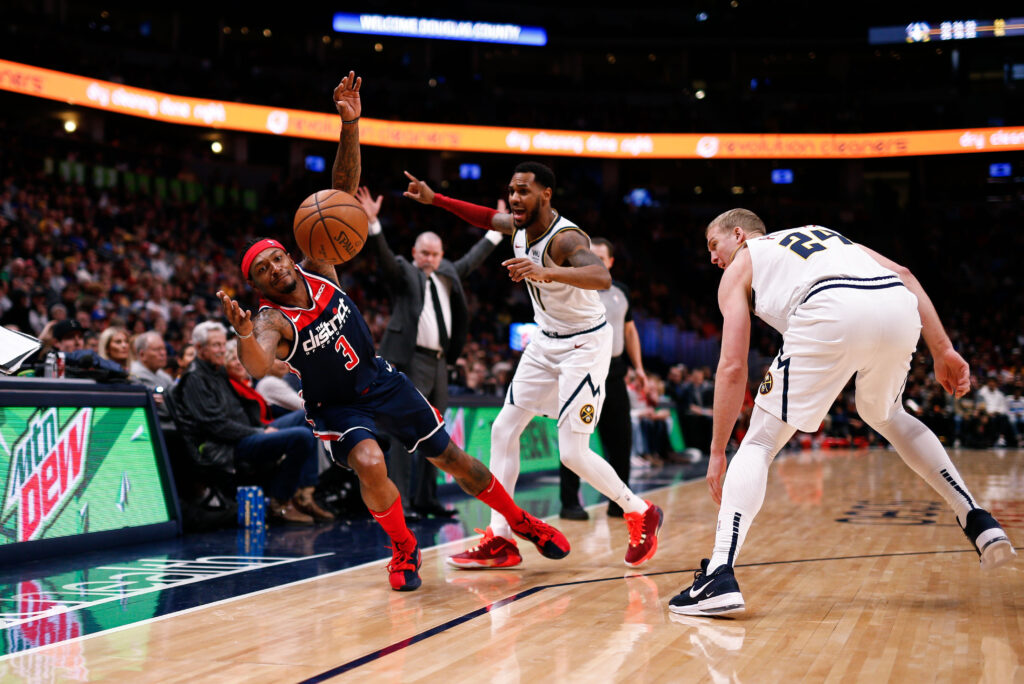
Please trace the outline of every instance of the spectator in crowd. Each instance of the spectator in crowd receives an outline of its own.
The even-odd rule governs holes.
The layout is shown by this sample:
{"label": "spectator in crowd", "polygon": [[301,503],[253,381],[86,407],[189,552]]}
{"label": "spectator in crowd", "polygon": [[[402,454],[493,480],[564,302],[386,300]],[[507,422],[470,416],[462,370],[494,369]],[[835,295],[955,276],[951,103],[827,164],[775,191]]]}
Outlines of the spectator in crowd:
{"label": "spectator in crowd", "polygon": [[197,357],[183,374],[175,388],[181,428],[198,448],[200,455],[210,466],[229,467],[238,462],[256,465],[276,462],[284,453],[284,458],[276,467],[273,478],[267,485],[269,517],[272,521],[312,525],[315,509],[308,504],[317,479],[316,439],[308,425],[299,425],[294,417],[280,419],[265,426],[261,424],[258,407],[244,405],[226,371],[226,328],[216,321],[207,321],[196,326],[191,334]]}
{"label": "spectator in crowd", "polygon": [[196,349],[194,344],[188,343],[183,347],[181,352],[178,356],[176,362],[175,367],[173,367],[174,374],[176,378],[180,377],[194,360],[196,357]]}
{"label": "spectator in crowd", "polygon": [[[62,351],[66,354],[84,349],[84,330],[77,320],[71,319],[64,319],[55,323],[52,328],[52,341],[53,345],[58,351]],[[44,332],[40,339],[45,343],[49,341],[46,336],[44,327]]]}
{"label": "spectator in crowd", "polygon": [[159,333],[152,331],[148,331],[137,336],[134,342],[135,357],[130,366],[130,378],[147,387],[151,392],[156,405],[157,413],[162,425],[169,428],[173,425],[171,416],[164,402],[164,392],[170,389],[175,380],[164,370],[167,362],[166,344]]}
{"label": "spectator in crowd", "polygon": [[119,326],[109,326],[99,335],[98,350],[100,357],[114,362],[127,372],[130,372],[131,362],[131,349],[128,330]]}
{"label": "spectator in crowd", "polygon": [[38,336],[50,319],[47,304],[47,291],[42,287],[38,286],[32,291],[31,307],[29,313],[29,321],[30,329],[28,332],[33,335]]}
{"label": "spectator in crowd", "polygon": [[1008,440],[1013,438],[1006,395],[999,389],[998,380],[995,374],[991,374],[987,377],[985,385],[977,391],[978,400],[983,406],[984,412],[988,415],[992,432],[995,436],[994,442],[986,446],[1006,446]]}
{"label": "spectator in crowd", "polygon": [[257,382],[255,386],[256,391],[264,398],[276,415],[298,410],[304,410],[303,401],[298,391],[301,385],[296,375],[290,372],[286,363],[279,359],[275,359],[269,373]]}
{"label": "spectator in crowd", "polygon": [[[137,336],[134,342],[135,358],[130,365],[130,376],[153,391],[159,388],[168,389],[173,385],[174,379],[164,370],[167,364],[167,346],[159,333],[152,331],[148,331]],[[158,399],[157,403],[161,404],[162,400]]]}
{"label": "spectator in crowd", "polygon": [[712,401],[710,395],[713,390],[711,383],[706,382],[704,370],[697,368],[691,372],[687,383],[684,384],[678,400],[681,424],[685,442],[688,448],[692,447],[698,449],[705,454],[709,453],[711,437],[712,419]]}
{"label": "spectator in crowd", "polygon": [[1024,446],[1024,403],[1022,381],[1014,385],[1011,393],[1007,400],[1007,406],[1010,428],[1013,435],[1015,446],[1020,447]]}

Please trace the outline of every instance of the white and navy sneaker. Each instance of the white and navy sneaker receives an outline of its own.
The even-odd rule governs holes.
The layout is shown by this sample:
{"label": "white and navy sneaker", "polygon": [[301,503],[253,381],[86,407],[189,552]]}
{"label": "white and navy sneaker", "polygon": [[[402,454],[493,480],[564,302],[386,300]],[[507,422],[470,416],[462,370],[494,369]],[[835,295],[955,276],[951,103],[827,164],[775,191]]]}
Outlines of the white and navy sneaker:
{"label": "white and navy sneaker", "polygon": [[702,559],[700,569],[694,573],[694,583],[669,600],[669,610],[675,614],[713,616],[741,612],[746,608],[731,566],[727,565],[719,566],[711,575],[706,574],[710,559]]}
{"label": "white and navy sneaker", "polygon": [[1016,555],[1014,548],[1005,532],[991,514],[983,509],[975,508],[968,512],[965,523],[962,527],[965,534],[971,541],[980,557],[981,568],[986,570],[996,568],[1011,562]]}

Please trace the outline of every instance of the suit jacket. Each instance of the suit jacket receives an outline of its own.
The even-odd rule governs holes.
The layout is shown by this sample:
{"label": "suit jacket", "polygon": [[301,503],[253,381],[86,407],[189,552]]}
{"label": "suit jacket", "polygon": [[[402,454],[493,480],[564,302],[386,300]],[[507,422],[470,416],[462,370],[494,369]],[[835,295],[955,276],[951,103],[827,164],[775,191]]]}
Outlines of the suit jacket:
{"label": "suit jacket", "polygon": [[[380,355],[403,368],[409,368],[415,350],[419,319],[424,305],[426,282],[426,275],[406,258],[393,254],[382,232],[368,237],[368,241],[376,251],[382,273],[391,290],[392,300],[391,318],[380,345]],[[447,277],[451,286],[451,316],[447,362],[453,364],[460,355],[466,340],[468,328],[468,310],[461,280],[473,270],[479,267],[496,246],[485,237],[475,244],[466,255],[454,262],[447,259],[441,260],[437,273]]]}

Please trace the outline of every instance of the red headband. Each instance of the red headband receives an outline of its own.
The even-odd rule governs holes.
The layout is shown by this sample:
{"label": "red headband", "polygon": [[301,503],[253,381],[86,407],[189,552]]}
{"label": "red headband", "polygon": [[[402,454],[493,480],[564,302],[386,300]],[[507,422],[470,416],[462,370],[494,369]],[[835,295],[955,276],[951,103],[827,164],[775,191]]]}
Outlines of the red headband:
{"label": "red headband", "polygon": [[250,247],[244,254],[241,265],[242,273],[244,278],[249,279],[249,274],[252,263],[259,254],[266,249],[277,248],[286,251],[282,245],[278,241],[271,239],[262,239]]}

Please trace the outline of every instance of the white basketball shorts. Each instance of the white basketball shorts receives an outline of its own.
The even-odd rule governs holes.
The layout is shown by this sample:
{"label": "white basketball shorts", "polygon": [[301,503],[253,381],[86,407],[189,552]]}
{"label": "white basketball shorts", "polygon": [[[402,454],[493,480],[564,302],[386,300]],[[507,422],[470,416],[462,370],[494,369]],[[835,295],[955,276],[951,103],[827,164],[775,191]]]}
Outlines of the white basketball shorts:
{"label": "white basketball shorts", "polygon": [[837,287],[819,292],[799,306],[791,317],[780,349],[759,387],[755,404],[804,433],[817,431],[833,402],[855,372],[857,411],[867,423],[888,421],[899,408],[912,357],[920,335],[921,326],[916,296],[901,285],[887,289],[867,290]]}
{"label": "white basketball shorts", "polygon": [[573,432],[592,433],[598,421],[604,398],[604,386],[609,367],[612,348],[612,328],[607,322],[596,330],[562,337],[550,337],[539,331],[532,335],[511,381],[505,401],[536,414],[556,419],[559,426],[568,419]]}

